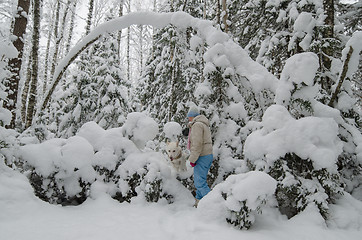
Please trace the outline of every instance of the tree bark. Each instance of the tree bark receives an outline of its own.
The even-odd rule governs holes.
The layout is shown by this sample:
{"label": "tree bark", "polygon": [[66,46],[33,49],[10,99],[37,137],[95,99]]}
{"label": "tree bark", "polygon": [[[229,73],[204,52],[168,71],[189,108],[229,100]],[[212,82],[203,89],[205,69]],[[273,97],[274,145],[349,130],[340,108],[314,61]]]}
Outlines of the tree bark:
{"label": "tree bark", "polygon": [[51,76],[53,76],[55,69],[55,67],[57,59],[58,49],[57,49],[59,45],[59,36],[58,32],[59,24],[60,6],[60,1],[58,0],[57,3],[56,15],[55,20],[54,33],[55,43],[53,57],[52,61]]}
{"label": "tree bark", "polygon": [[216,0],[216,24],[220,26],[221,24],[221,19],[220,21],[221,17],[221,12],[220,3],[219,1],[221,0]]}
{"label": "tree bark", "polygon": [[143,25],[139,25],[139,32],[140,30],[139,35],[140,54],[139,65],[140,69],[139,70],[141,77],[143,73],[143,56],[144,52],[143,41],[144,41],[143,36]]}
{"label": "tree bark", "polygon": [[86,30],[86,34],[87,36],[90,32],[90,30],[92,22],[93,14],[94,4],[94,0],[90,0],[89,3],[88,14],[87,21]]}
{"label": "tree bark", "polygon": [[226,0],[222,0],[222,4],[223,16],[222,18],[223,22],[223,26],[224,32],[228,32],[228,27],[227,20],[228,16],[227,11],[227,7]]}
{"label": "tree bark", "polygon": [[[128,27],[127,30],[127,48],[126,53],[127,69],[127,80],[129,81],[131,80],[130,65],[131,58],[130,55],[130,44],[131,38],[130,40],[131,36],[130,31],[131,31],[131,27]],[[131,11],[131,0],[129,0],[128,11],[129,14]]]}
{"label": "tree bark", "polygon": [[[117,48],[118,47],[117,51],[119,60],[120,60],[120,53],[121,43],[122,31],[121,29],[118,33],[118,37],[117,40],[118,44]],[[117,16],[122,17],[123,15],[123,10],[124,0],[121,0],[120,2],[119,11],[119,15]]]}
{"label": "tree bark", "polygon": [[[44,78],[43,91],[43,95],[46,91],[48,79],[49,60],[50,48],[51,41],[53,28],[55,24],[55,21],[52,21],[52,23],[50,27],[48,32],[48,36],[46,48],[45,64],[44,69]],[[52,20],[54,19],[56,11],[54,11],[54,12],[52,15]],[[24,93],[23,91],[23,95],[24,97]],[[27,99],[27,94],[26,97]]]}
{"label": "tree bark", "polygon": [[26,114],[27,102],[29,91],[29,87],[31,80],[31,76],[32,72],[31,63],[30,59],[32,59],[32,55],[30,55],[29,58],[26,77],[24,85],[22,92],[22,96],[21,101],[22,102],[21,107],[21,119],[23,124],[25,124],[26,120]]}
{"label": "tree bark", "polygon": [[341,73],[339,81],[334,93],[332,96],[330,101],[328,105],[331,107],[333,107],[333,104],[336,99],[338,94],[339,94],[340,90],[341,87],[343,83],[347,73],[348,69],[348,65],[353,52],[353,49],[351,45],[349,51],[350,52],[348,52],[343,66],[342,73]]}
{"label": "tree bark", "polygon": [[[334,0],[323,0],[324,12],[326,16],[325,20],[324,21],[325,26],[323,30],[323,35],[324,43],[322,47],[322,65],[323,69],[325,72],[329,72],[331,68],[332,59],[333,53],[333,48],[331,45],[332,41],[331,41],[334,37]],[[322,83],[322,88],[326,90],[329,94],[331,92],[331,88],[333,84],[332,80],[329,76],[325,76]]]}
{"label": "tree bark", "polygon": [[67,41],[66,46],[65,54],[66,56],[69,52],[71,44],[71,41],[73,36],[73,32],[75,24],[75,14],[78,0],[73,0],[72,14],[71,16],[69,32]]}
{"label": "tree bark", "polygon": [[37,91],[38,75],[38,54],[39,48],[40,26],[40,12],[41,4],[42,0],[34,0],[33,13],[34,22],[32,42],[32,76],[30,88],[30,94],[28,104],[26,123],[25,127],[27,128],[31,126],[33,119],[34,111],[36,104]]}
{"label": "tree bark", "polygon": [[10,59],[8,64],[10,69],[11,75],[10,79],[6,83],[6,87],[7,99],[2,106],[12,112],[12,118],[10,123],[9,128],[15,128],[16,110],[16,106],[18,98],[18,94],[20,77],[20,72],[22,64],[22,60],[24,44],[24,35],[26,31],[27,22],[28,22],[27,16],[29,11],[30,0],[18,0],[18,6],[17,15],[16,15],[12,34],[16,38],[13,42],[14,47],[18,50],[18,57]]}

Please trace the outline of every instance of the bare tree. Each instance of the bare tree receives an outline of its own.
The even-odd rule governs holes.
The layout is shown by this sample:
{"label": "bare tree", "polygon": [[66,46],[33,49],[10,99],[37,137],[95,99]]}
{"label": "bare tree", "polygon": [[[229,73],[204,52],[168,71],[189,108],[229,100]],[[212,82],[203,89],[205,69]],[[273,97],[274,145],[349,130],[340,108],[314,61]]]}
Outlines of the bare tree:
{"label": "bare tree", "polygon": [[29,11],[30,0],[18,0],[17,14],[15,18],[14,25],[12,33],[15,38],[13,44],[18,51],[18,57],[10,59],[8,64],[11,72],[11,78],[6,82],[7,92],[7,99],[2,106],[12,112],[12,118],[11,122],[9,126],[11,128],[15,128],[16,111],[16,107],[18,96],[19,85],[20,77],[20,72],[22,64],[22,60],[24,44],[24,35],[26,31],[27,22],[28,22],[27,16]]}
{"label": "bare tree", "polygon": [[26,77],[24,85],[22,92],[21,103],[21,120],[24,125],[26,121],[26,112],[28,96],[29,92],[29,88],[31,80],[31,76],[32,72],[31,63],[30,59],[32,59],[31,52],[30,50],[30,53],[29,60],[27,64],[27,68]]}
{"label": "bare tree", "polygon": [[[48,35],[46,49],[45,63],[44,70],[44,78],[43,93],[45,93],[47,85],[48,77],[49,59],[50,49],[52,34],[53,28],[55,24],[56,21],[52,21],[52,23],[49,28],[48,31]],[[54,19],[56,11],[53,12],[51,19]],[[24,93],[23,91],[23,95],[24,97]],[[25,97],[27,98],[27,94]],[[24,105],[23,107],[25,107]]]}
{"label": "bare tree", "polygon": [[[120,51],[121,39],[122,35],[122,31],[123,30],[119,31],[117,40],[118,44],[118,57],[120,57]],[[121,0],[120,3],[119,8],[119,12],[118,16],[121,17],[123,16],[123,10],[124,0]]]}
{"label": "bare tree", "polygon": [[87,19],[86,31],[86,35],[89,34],[92,23],[93,14],[94,4],[94,0],[89,0],[88,14]]}
{"label": "bare tree", "polygon": [[71,42],[73,35],[74,28],[75,24],[75,19],[76,11],[78,0],[73,0],[73,5],[71,9],[72,14],[71,16],[70,25],[68,33],[68,38],[66,43],[66,47],[65,54],[68,54],[69,50],[70,50]]}
{"label": "bare tree", "polygon": [[[127,69],[127,80],[130,81],[131,79],[130,66],[131,62],[130,55],[130,49],[131,33],[131,27],[128,27],[127,30],[127,48],[126,53]],[[127,12],[130,13],[131,11],[131,0],[129,0],[128,3],[127,8]]]}
{"label": "bare tree", "polygon": [[[333,52],[333,48],[331,40],[334,38],[334,0],[323,0],[324,12],[326,17],[324,21],[325,25],[323,31],[322,29],[323,41],[327,41],[323,44],[322,49],[322,58],[321,56],[322,63],[322,67],[324,72],[329,72],[331,68]],[[334,82],[330,77],[329,77],[327,73],[323,80],[322,85],[323,89],[327,91],[329,93],[331,93],[331,88]]]}
{"label": "bare tree", "polygon": [[26,123],[25,127],[28,128],[32,123],[35,108],[36,102],[37,93],[38,75],[38,53],[39,49],[40,27],[40,12],[42,0],[34,0],[33,12],[34,24],[33,28],[32,45],[32,72],[31,77],[30,92],[27,112]]}
{"label": "bare tree", "polygon": [[226,0],[222,0],[222,19],[224,32],[228,32],[228,25],[227,20],[228,16],[227,11],[227,7]]}
{"label": "bare tree", "polygon": [[57,0],[56,14],[55,18],[54,33],[55,43],[52,62],[51,75],[51,76],[54,74],[57,58],[59,42],[60,37],[58,33],[59,33],[59,26],[60,8],[60,2],[61,1]]}

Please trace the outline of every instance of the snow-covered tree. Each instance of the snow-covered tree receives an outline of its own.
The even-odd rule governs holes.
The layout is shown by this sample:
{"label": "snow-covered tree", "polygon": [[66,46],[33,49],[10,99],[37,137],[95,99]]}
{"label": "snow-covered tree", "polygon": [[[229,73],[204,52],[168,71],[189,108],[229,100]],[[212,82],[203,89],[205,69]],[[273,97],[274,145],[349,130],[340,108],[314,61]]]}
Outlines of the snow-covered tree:
{"label": "snow-covered tree", "polygon": [[76,65],[70,72],[66,79],[66,84],[57,88],[57,97],[50,103],[49,116],[42,116],[42,119],[51,118],[45,121],[50,122],[56,125],[50,128],[54,131],[56,129],[57,134],[61,136],[73,136],[83,124],[89,121],[95,121],[105,128],[115,127],[122,123],[130,109],[131,104],[128,98],[130,89],[130,84],[123,79],[123,71],[119,64],[119,58],[117,54],[117,40],[112,34],[104,37],[94,44],[88,51],[88,53],[84,54],[77,60]]}

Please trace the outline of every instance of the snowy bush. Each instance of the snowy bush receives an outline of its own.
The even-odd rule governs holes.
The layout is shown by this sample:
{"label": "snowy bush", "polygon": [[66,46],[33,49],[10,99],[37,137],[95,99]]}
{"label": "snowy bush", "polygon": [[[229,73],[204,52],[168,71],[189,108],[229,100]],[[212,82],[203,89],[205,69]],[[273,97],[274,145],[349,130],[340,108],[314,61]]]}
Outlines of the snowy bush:
{"label": "snowy bush", "polygon": [[251,169],[265,171],[278,181],[278,185],[276,193],[277,199],[279,203],[280,211],[290,217],[294,216],[303,210],[311,203],[315,203],[318,207],[323,217],[327,217],[328,203],[332,202],[337,194],[341,193],[341,183],[337,169],[337,163],[338,157],[342,152],[342,144],[338,137],[338,126],[334,120],[330,118],[307,117],[297,120],[293,118],[285,108],[279,105],[273,105],[266,110],[261,123],[261,129],[255,131],[249,135],[245,143],[244,153]]}
{"label": "snowy bush", "polygon": [[206,218],[224,220],[228,223],[240,229],[249,229],[255,221],[256,214],[261,214],[263,208],[268,206],[270,207],[275,205],[275,201],[273,199],[276,187],[276,182],[272,177],[262,172],[256,171],[252,171],[244,174],[231,175],[223,182],[215,186],[213,190],[200,201],[198,208]]}
{"label": "snowy bush", "polygon": [[282,72],[280,80],[276,90],[275,103],[285,106],[289,109],[293,116],[297,117],[310,116],[314,111],[312,107],[312,103],[318,94],[320,86],[314,84],[314,79],[316,76],[317,71],[319,67],[318,56],[308,51],[307,53],[295,54],[287,60]]}
{"label": "snowy bush", "polygon": [[180,189],[185,189],[172,173],[170,167],[162,153],[148,152],[142,153],[136,145],[142,146],[153,137],[157,126],[153,120],[140,113],[133,113],[128,116],[126,123],[122,127],[105,130],[94,122],[88,122],[81,127],[77,135],[68,139],[61,139],[57,138],[34,144],[27,144],[21,147],[17,155],[18,161],[26,172],[37,196],[47,202],[66,205],[71,204],[79,204],[86,200],[90,195],[96,197],[102,192],[110,195],[121,202],[125,201],[130,202],[135,197],[136,201],[142,199],[149,202],[157,202],[161,199],[165,199],[169,203],[173,202],[176,196],[180,195]]}
{"label": "snowy bush", "polygon": [[151,119],[146,117],[142,114],[133,113],[129,115],[127,121],[123,127],[105,130],[94,122],[88,122],[81,127],[77,135],[68,139],[52,139],[39,144],[28,144],[21,147],[17,157],[22,166],[23,170],[28,172],[29,179],[35,190],[36,195],[42,199],[51,203],[72,204],[77,204],[81,203],[88,197],[91,186],[96,180],[105,183],[113,183],[118,180],[115,172],[127,157],[132,153],[136,153],[140,151],[135,144],[142,146],[154,136],[156,123]]}
{"label": "snowy bush", "polygon": [[153,119],[149,117],[145,114],[144,113],[134,112],[135,113],[130,113],[127,115],[127,119],[123,126],[122,127],[122,132],[124,136],[128,138],[135,143],[138,148],[143,149],[148,141],[153,139],[159,132],[158,125]]}
{"label": "snowy bush", "polygon": [[0,157],[4,155],[5,164],[9,166],[11,166],[13,163],[15,159],[14,153],[14,149],[17,149],[19,144],[18,137],[19,137],[19,133],[11,129],[7,129],[1,126],[0,127]]}
{"label": "snowy bush", "polygon": [[28,176],[31,183],[35,190],[35,194],[40,198],[51,203],[72,204],[78,204],[83,202],[87,198],[89,188],[96,178],[96,174],[91,164],[91,160],[93,157],[93,147],[83,138],[75,136],[68,139],[54,139],[46,141],[40,144],[29,144],[20,148],[19,155],[20,159],[23,160],[24,170],[29,171]]}
{"label": "snowy bush", "polygon": [[139,153],[131,154],[117,170],[116,174],[119,179],[117,183],[116,193],[113,197],[121,202],[128,201],[126,202],[137,201],[158,202],[164,199],[167,203],[171,203],[178,199],[191,194],[175,177],[172,173],[170,166],[166,161],[161,153],[151,152],[146,152],[144,153]]}

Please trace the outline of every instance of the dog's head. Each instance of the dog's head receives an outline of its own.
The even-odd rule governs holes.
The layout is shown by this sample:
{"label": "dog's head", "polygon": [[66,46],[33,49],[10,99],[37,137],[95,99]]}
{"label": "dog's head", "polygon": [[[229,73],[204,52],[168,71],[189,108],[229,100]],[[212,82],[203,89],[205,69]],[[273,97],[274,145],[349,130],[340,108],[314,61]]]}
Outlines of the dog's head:
{"label": "dog's head", "polygon": [[181,152],[181,146],[180,148],[179,143],[178,141],[176,142],[167,142],[167,144],[166,148],[167,154],[169,157],[171,161],[180,157],[182,153]]}

